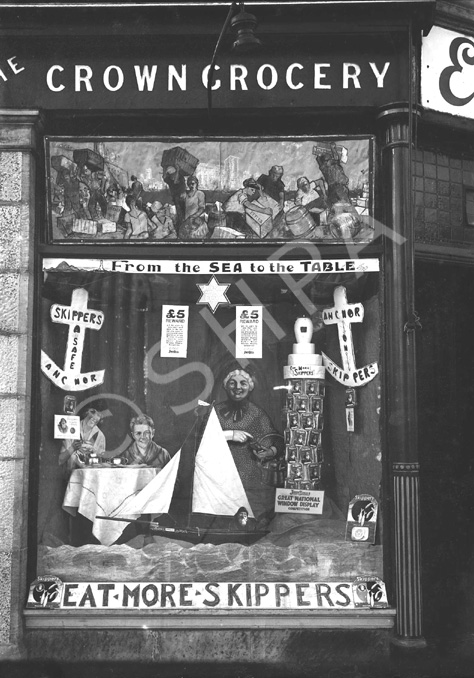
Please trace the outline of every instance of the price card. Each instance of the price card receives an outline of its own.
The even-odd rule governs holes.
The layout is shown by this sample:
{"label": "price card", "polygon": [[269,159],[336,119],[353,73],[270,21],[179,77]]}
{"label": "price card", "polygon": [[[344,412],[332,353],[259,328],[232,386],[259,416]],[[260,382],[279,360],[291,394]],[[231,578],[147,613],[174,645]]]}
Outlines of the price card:
{"label": "price card", "polygon": [[236,306],[236,358],[262,358],[262,330],[263,306]]}
{"label": "price card", "polygon": [[188,329],[189,307],[181,305],[163,305],[162,310],[162,324],[161,347],[160,351],[161,357],[170,357],[183,358],[187,357]]}

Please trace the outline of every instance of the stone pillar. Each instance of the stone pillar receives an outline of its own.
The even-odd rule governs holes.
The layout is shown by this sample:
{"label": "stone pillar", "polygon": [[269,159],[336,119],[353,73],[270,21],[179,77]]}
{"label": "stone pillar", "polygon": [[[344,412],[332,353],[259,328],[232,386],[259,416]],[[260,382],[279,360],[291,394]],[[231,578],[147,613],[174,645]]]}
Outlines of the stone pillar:
{"label": "stone pillar", "polygon": [[415,333],[417,318],[414,308],[414,235],[412,211],[411,150],[411,130],[410,119],[416,112],[410,111],[408,104],[393,104],[379,110],[378,117],[381,136],[381,184],[383,195],[385,287],[385,325],[386,443],[392,474],[393,518],[392,522],[395,571],[393,581],[397,612],[395,643],[409,647],[425,646],[422,631],[421,573],[419,522],[419,472],[417,440],[416,370],[415,357]]}
{"label": "stone pillar", "polygon": [[27,516],[31,394],[33,311],[35,198],[36,152],[39,111],[0,110],[0,659],[19,658],[23,656],[22,629],[22,614],[26,593]]}

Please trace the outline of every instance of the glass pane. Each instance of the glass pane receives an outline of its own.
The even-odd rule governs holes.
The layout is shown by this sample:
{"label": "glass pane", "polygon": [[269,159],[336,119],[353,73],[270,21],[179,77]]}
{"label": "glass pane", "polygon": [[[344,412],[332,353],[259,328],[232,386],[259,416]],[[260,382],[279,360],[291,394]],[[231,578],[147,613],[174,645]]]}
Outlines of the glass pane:
{"label": "glass pane", "polygon": [[41,441],[39,445],[38,574],[53,573],[65,581],[289,581],[343,581],[361,575],[382,576],[382,548],[377,508],[381,475],[379,350],[380,346],[379,278],[377,259],[324,261],[177,261],[45,259],[41,315]]}

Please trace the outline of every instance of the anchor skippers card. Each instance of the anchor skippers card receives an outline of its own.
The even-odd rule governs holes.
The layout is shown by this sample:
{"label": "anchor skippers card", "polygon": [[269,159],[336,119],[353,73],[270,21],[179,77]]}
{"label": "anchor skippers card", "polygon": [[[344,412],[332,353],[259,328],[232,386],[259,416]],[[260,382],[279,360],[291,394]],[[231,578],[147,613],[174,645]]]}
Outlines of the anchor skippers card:
{"label": "anchor skippers card", "polygon": [[373,379],[378,373],[378,366],[375,361],[360,368],[356,367],[354,346],[351,325],[355,323],[362,323],[364,319],[364,306],[360,303],[348,303],[345,286],[338,286],[334,291],[334,306],[323,311],[323,321],[325,325],[337,325],[342,363],[342,369],[324,353],[322,354],[325,367],[336,380],[347,387],[356,387],[364,385]]}
{"label": "anchor skippers card", "polygon": [[88,308],[88,293],[86,289],[79,288],[73,290],[70,305],[53,304],[50,311],[51,319],[54,323],[60,323],[68,326],[67,343],[65,349],[64,365],[61,369],[43,350],[41,354],[41,368],[43,372],[55,385],[64,390],[73,391],[81,391],[99,385],[103,382],[104,374],[103,370],[81,373],[82,359],[86,329],[97,331],[101,329],[104,321],[104,315],[102,311]]}

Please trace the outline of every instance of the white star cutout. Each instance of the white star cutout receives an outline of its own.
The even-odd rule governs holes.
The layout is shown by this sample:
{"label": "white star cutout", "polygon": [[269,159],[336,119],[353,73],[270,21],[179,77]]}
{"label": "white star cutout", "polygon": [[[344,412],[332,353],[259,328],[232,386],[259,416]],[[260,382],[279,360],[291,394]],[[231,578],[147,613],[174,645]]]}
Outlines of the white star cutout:
{"label": "white star cutout", "polygon": [[208,282],[204,284],[197,283],[197,285],[200,289],[201,293],[201,297],[197,302],[197,304],[208,304],[213,314],[220,304],[231,304],[226,294],[226,293],[231,284],[219,283],[215,276],[212,276]]}

